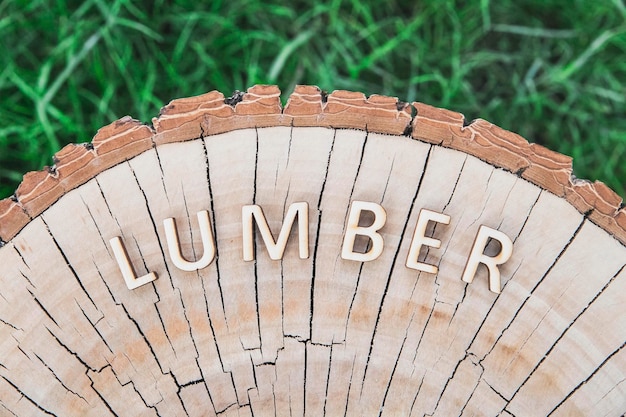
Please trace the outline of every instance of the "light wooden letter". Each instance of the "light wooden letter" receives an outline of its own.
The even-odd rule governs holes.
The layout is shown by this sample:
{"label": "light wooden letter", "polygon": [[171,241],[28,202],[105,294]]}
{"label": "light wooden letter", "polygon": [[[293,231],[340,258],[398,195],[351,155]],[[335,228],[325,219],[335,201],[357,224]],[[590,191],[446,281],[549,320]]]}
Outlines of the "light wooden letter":
{"label": "light wooden letter", "polygon": [[112,248],[116,260],[126,284],[129,289],[133,290],[139,287],[155,280],[157,277],[154,272],[150,272],[147,274],[140,277],[137,277],[131,264],[125,247],[120,237],[113,237],[109,242]]}
{"label": "light wooden letter", "polygon": [[286,246],[289,235],[296,217],[298,218],[299,256],[302,260],[309,257],[308,222],[308,203],[304,202],[297,202],[290,205],[282,225],[277,241],[275,242],[264,215],[261,207],[257,205],[247,205],[242,207],[243,243],[243,260],[250,261],[254,260],[253,218],[255,220],[271,259],[276,260],[282,259]]}
{"label": "light wooden letter", "polygon": [[[353,201],[351,206],[342,247],[342,251],[341,255],[343,259],[363,262],[376,260],[381,254],[384,247],[384,242],[383,238],[377,231],[383,227],[386,221],[386,213],[383,207],[375,203],[359,201]],[[369,238],[371,242],[371,247],[368,252],[364,253],[354,252],[354,247],[355,239],[358,234]],[[369,226],[364,227],[359,225],[362,211],[368,211],[374,214],[374,222]]]}
{"label": "light wooden letter", "polygon": [[174,218],[168,218],[163,221],[170,258],[176,267],[184,271],[195,271],[207,267],[214,259],[216,251],[208,211],[204,210],[197,213],[198,220],[204,251],[202,258],[194,262],[187,261],[181,254],[180,243],[176,225]]}
{"label": "light wooden letter", "polygon": [[[488,269],[489,287],[491,291],[499,294],[501,291],[501,285],[500,272],[497,265],[505,263],[512,255],[513,244],[510,238],[505,234],[497,230],[481,225],[475,240],[462,277],[463,281],[468,283],[472,282],[479,264],[482,263],[486,265]],[[496,256],[492,257],[485,255],[484,252],[490,238],[498,241],[501,246],[501,250]]]}
{"label": "light wooden letter", "polygon": [[441,244],[440,240],[428,237],[425,236],[427,226],[429,221],[445,224],[449,224],[451,219],[449,215],[425,209],[421,209],[418,218],[407,259],[406,266],[409,268],[433,274],[437,274],[438,270],[437,266],[432,265],[420,262],[418,260],[421,248],[424,245],[435,248],[440,248]]}

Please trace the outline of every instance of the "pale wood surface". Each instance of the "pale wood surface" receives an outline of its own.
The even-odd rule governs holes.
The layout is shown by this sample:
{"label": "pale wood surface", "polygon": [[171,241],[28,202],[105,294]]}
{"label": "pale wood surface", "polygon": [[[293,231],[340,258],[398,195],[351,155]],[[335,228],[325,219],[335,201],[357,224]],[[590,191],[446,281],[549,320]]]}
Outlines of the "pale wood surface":
{"label": "pale wood surface", "polygon": [[[0,415],[390,415],[622,415],[626,410],[626,302],[626,249],[613,196],[600,185],[570,183],[568,160],[513,138],[505,145],[493,135],[512,137],[481,121],[465,127],[457,114],[419,105],[411,136],[402,135],[412,120],[404,107],[387,98],[366,99],[357,93],[334,93],[324,108],[319,90],[301,86],[281,114],[276,90],[253,90],[235,110],[218,95],[172,102],[155,125],[156,133],[127,119],[102,130],[92,148],[82,146],[64,149],[56,170],[46,171],[18,189],[18,201],[0,201],[0,233],[6,244],[0,249]],[[255,262],[242,261],[241,206],[260,204],[275,237],[290,203],[303,201],[309,203],[309,259],[299,259],[295,226],[282,261],[270,260],[257,232]],[[384,250],[378,260],[362,263],[341,259],[340,252],[350,201],[371,201],[385,207]],[[460,280],[476,232],[482,224],[504,232],[514,241],[513,257],[502,266],[502,294],[490,293],[485,268],[480,267],[472,285]],[[198,259],[204,251],[195,215],[208,209],[217,248],[216,261],[200,271],[186,272],[174,267],[168,254],[162,220],[175,217],[184,258]],[[451,225],[431,224],[428,233],[442,242],[441,248],[423,248],[419,261],[438,266],[437,276],[405,267],[411,238],[421,207],[450,215]],[[120,235],[138,275],[154,271],[158,279],[131,292],[123,281],[108,241]],[[484,136],[508,150],[502,158],[461,139],[470,134]]]}

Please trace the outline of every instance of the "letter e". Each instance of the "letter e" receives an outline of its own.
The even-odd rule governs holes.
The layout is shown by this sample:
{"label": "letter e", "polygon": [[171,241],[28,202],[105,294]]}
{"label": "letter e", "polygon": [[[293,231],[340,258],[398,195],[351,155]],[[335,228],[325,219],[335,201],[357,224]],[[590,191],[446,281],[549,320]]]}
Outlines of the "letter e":
{"label": "letter e", "polygon": [[448,225],[451,219],[449,215],[444,214],[425,209],[421,209],[418,218],[407,259],[406,266],[409,268],[433,274],[437,274],[438,270],[437,266],[432,265],[420,262],[418,260],[421,248],[424,245],[435,248],[440,248],[441,244],[440,240],[428,237],[425,236],[427,226],[429,221],[432,221]]}

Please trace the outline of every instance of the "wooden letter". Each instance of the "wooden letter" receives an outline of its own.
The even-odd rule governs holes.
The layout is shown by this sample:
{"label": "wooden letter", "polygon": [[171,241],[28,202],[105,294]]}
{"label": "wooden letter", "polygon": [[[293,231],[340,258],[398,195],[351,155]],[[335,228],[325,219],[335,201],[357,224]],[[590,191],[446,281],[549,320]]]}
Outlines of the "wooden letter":
{"label": "wooden letter", "polygon": [[[343,259],[363,262],[372,261],[378,258],[383,251],[384,243],[382,236],[376,232],[383,227],[386,221],[386,213],[383,207],[375,203],[359,201],[353,201],[351,205],[343,243],[341,255]],[[372,245],[368,252],[364,253],[354,252],[354,244],[356,235],[360,235],[367,236],[370,240]],[[371,211],[374,215],[374,222],[369,226],[365,227],[359,226],[362,211]]]}
{"label": "wooden letter", "polygon": [[261,207],[257,205],[247,205],[242,207],[243,237],[243,259],[246,261],[254,261],[253,220],[255,220],[271,259],[276,260],[282,259],[290,232],[297,215],[298,218],[299,254],[300,259],[307,259],[309,255],[308,224],[308,203],[304,202],[298,202],[290,205],[286,215],[281,229],[277,241],[275,242],[264,215]]}
{"label": "wooden letter", "polygon": [[425,236],[427,226],[429,221],[445,224],[449,224],[451,219],[449,215],[444,214],[425,209],[421,209],[418,218],[407,259],[406,266],[409,268],[433,274],[437,274],[438,270],[437,266],[432,265],[420,262],[418,260],[421,248],[424,245],[436,248],[440,248],[441,244],[440,240],[428,237]]}
{"label": "wooden letter", "polygon": [[152,272],[140,277],[137,277],[130,262],[127,252],[120,237],[113,237],[109,242],[112,248],[119,267],[128,288],[132,290],[153,281],[157,278],[156,274]]}
{"label": "wooden letter", "polygon": [[168,218],[164,220],[164,227],[170,258],[176,267],[184,271],[195,271],[207,267],[214,259],[216,251],[210,223],[208,211],[204,210],[197,213],[197,214],[204,251],[202,258],[194,262],[190,262],[182,257],[179,238],[176,225],[174,218]]}
{"label": "wooden letter", "polygon": [[[463,282],[471,283],[475,275],[479,262],[484,264],[488,267],[489,287],[491,291],[499,294],[501,290],[500,272],[497,266],[506,262],[512,255],[513,244],[510,238],[505,234],[497,230],[481,225],[475,240],[462,277]],[[497,256],[492,257],[488,256],[483,253],[487,245],[490,238],[497,240],[501,245],[501,249]]]}

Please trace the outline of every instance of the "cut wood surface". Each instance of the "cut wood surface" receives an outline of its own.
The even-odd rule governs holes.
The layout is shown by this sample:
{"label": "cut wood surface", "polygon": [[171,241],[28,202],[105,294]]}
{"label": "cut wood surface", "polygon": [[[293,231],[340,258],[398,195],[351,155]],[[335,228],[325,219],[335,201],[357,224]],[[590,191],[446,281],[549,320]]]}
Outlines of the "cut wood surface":
{"label": "cut wood surface", "polygon": [[[148,127],[127,117],[101,129],[90,145],[69,145],[55,156],[56,166],[27,175],[13,198],[0,201],[0,415],[113,416],[407,415],[458,416],[622,416],[626,410],[626,211],[619,197],[602,184],[573,179],[570,159],[481,120],[467,124],[462,115],[419,103],[402,103],[393,98],[341,91],[326,95],[314,87],[298,86],[283,110],[277,87],[259,85],[229,99],[216,92],[171,102]],[[384,207],[386,222],[377,232],[384,243],[376,259],[356,261],[341,256],[349,217],[360,200]],[[273,260],[256,225],[252,261],[243,261],[242,206],[259,205],[275,240],[291,205],[305,202],[309,217],[295,221],[281,258]],[[482,265],[471,283],[461,280],[481,226],[503,233],[513,242],[512,256],[498,267],[501,275],[500,294],[490,290],[491,273]],[[168,249],[164,219],[174,219],[182,258],[190,262],[201,259],[206,250],[196,213],[207,210],[216,254],[208,266],[186,272],[175,265]],[[418,262],[438,268],[436,275],[406,266],[414,231],[423,210],[449,215],[449,224],[429,221]],[[156,279],[131,291],[126,285],[109,240],[120,237],[136,276],[155,273]],[[308,225],[308,257],[300,257],[299,225]],[[377,246],[373,239],[356,240],[354,250],[365,253]],[[503,248],[493,238],[484,253],[493,255]]]}

